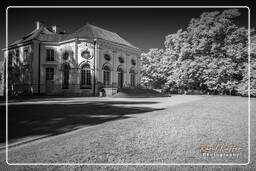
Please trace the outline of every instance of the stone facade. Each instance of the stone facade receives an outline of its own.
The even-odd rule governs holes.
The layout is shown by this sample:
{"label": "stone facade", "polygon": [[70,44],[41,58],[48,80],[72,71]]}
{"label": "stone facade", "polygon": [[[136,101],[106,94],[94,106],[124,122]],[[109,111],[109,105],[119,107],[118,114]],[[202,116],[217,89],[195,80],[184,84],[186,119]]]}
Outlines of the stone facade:
{"label": "stone facade", "polygon": [[126,87],[135,87],[140,81],[140,50],[129,43],[116,34],[92,25],[88,24],[71,34],[57,33],[56,29],[50,29],[41,25],[36,28],[33,32],[14,43],[4,50],[5,59],[8,59],[8,90],[11,95],[28,94],[40,93],[41,94],[56,94],[90,96],[108,95],[115,94],[119,88]]}

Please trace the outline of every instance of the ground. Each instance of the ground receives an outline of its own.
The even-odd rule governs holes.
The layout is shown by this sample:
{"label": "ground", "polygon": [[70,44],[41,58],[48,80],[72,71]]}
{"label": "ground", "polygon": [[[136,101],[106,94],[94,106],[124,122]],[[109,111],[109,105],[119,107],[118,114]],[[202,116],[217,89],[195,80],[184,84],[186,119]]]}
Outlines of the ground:
{"label": "ground", "polygon": [[[248,159],[248,99],[244,97],[214,96],[185,96],[178,96],[155,98],[60,98],[38,99],[22,101],[11,101],[9,108],[9,142],[14,145],[9,149],[8,158],[10,163],[33,163],[37,162],[44,163],[68,163],[147,163],[247,163]],[[213,166],[90,166],[6,166],[5,161],[5,153],[3,149],[0,153],[1,170],[39,169],[58,170],[68,169],[77,170],[96,170],[100,169],[121,170],[139,169],[164,170],[173,168],[184,170],[211,170]],[[203,156],[199,149],[201,145],[212,145],[221,144],[240,146],[239,157],[209,157]],[[256,142],[255,137],[256,109],[255,105],[256,99],[252,97],[251,102],[251,158],[250,165],[245,167],[252,170],[256,168]],[[217,166],[218,170],[237,169],[242,168],[242,166]],[[16,145],[17,142],[25,142]]]}

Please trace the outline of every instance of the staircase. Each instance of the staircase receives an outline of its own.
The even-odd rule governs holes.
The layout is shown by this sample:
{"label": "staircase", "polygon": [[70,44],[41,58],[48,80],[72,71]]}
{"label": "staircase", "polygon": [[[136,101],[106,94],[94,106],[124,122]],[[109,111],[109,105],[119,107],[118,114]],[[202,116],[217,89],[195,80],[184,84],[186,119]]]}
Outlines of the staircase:
{"label": "staircase", "polygon": [[123,88],[119,89],[118,93],[115,94],[110,97],[119,98],[134,98],[132,97],[144,98],[161,97],[168,97],[168,95],[162,94],[152,89],[135,88]]}

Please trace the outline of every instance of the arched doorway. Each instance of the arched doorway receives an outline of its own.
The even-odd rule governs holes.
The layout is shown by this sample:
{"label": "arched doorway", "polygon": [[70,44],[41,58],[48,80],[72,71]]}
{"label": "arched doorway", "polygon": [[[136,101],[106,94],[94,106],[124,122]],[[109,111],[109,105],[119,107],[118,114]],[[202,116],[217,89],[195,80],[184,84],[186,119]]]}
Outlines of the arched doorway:
{"label": "arched doorway", "polygon": [[124,72],[122,68],[120,66],[117,70],[118,78],[118,88],[122,88],[123,86],[123,82],[124,78],[123,80],[124,76]]}
{"label": "arched doorway", "polygon": [[69,87],[69,79],[70,65],[68,64],[63,64],[63,68],[62,66],[63,70],[62,84],[62,88],[64,89],[68,89]]}
{"label": "arched doorway", "polygon": [[81,88],[91,88],[91,72],[90,65],[88,64],[84,64],[81,68],[81,75],[80,79],[81,77],[80,84]]}

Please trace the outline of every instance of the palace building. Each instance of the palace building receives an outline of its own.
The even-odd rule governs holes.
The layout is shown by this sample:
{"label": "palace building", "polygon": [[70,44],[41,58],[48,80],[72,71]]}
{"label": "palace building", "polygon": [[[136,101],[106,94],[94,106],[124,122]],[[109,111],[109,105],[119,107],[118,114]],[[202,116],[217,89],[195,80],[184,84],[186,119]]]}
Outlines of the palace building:
{"label": "palace building", "polygon": [[125,40],[115,33],[90,24],[87,24],[70,34],[64,32],[60,32],[56,26],[49,28],[38,22],[36,22],[36,29],[19,40],[9,45],[4,51],[5,59],[8,58],[8,90],[11,95],[26,94],[69,94],[93,96],[104,95],[111,95],[116,93],[119,88],[128,87],[135,87],[140,81],[140,50]]}

